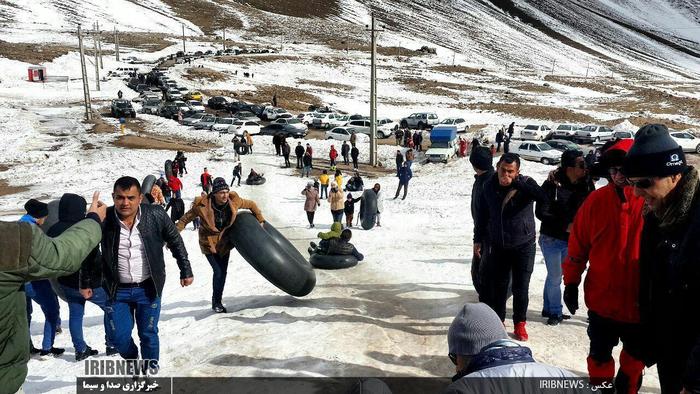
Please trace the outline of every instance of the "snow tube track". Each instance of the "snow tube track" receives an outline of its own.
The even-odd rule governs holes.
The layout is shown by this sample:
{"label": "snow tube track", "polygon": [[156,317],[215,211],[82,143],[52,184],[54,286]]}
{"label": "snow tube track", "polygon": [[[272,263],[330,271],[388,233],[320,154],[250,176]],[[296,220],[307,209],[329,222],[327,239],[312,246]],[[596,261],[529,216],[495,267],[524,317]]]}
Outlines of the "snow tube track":
{"label": "snow tube track", "polygon": [[228,231],[226,235],[244,259],[257,271],[271,283],[288,294],[299,297],[309,294],[314,288],[316,281],[315,274],[311,265],[288,240],[271,225],[267,222],[261,227],[256,218],[250,212],[239,212],[234,223]]}
{"label": "snow tube track", "polygon": [[358,264],[358,260],[354,256],[350,255],[328,255],[315,253],[311,255],[310,260],[311,265],[315,268],[322,269],[340,269],[349,268],[354,266]]}

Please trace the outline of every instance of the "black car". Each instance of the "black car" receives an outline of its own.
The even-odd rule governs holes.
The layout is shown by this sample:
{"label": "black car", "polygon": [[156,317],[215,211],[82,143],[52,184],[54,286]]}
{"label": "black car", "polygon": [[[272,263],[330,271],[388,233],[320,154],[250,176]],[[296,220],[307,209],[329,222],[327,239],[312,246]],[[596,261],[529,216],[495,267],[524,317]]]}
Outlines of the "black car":
{"label": "black car", "polygon": [[148,89],[149,87],[149,85],[145,84],[138,84],[135,90],[140,93]]}
{"label": "black car", "polygon": [[577,150],[582,151],[581,147],[575,143],[571,141],[559,139],[553,139],[546,141],[550,146],[555,149],[563,152],[567,150]]}
{"label": "black car", "polygon": [[166,103],[160,108],[159,115],[166,118],[176,120],[178,119],[178,116],[179,106],[172,103]]}
{"label": "black car", "polygon": [[211,98],[210,98],[207,103],[208,107],[212,109],[219,110],[225,109],[228,103],[228,102],[225,97],[220,96],[216,96]]}
{"label": "black car", "polygon": [[285,124],[276,123],[272,123],[260,129],[260,135],[274,135],[279,133],[287,137],[300,138],[304,138],[306,135],[306,130],[302,130],[298,129],[291,125]]}
{"label": "black car", "polygon": [[262,118],[262,114],[264,110],[264,106],[252,104],[249,104],[242,107],[241,107],[239,111],[246,111],[251,112],[257,116],[257,117]]}
{"label": "black car", "polygon": [[248,104],[242,101],[233,101],[231,102],[226,104],[225,106],[228,111],[232,114],[241,111],[243,107],[248,105]]}
{"label": "black car", "polygon": [[125,117],[129,117],[136,118],[136,113],[130,101],[122,99],[116,99],[112,101],[111,108],[111,115],[118,118]]}

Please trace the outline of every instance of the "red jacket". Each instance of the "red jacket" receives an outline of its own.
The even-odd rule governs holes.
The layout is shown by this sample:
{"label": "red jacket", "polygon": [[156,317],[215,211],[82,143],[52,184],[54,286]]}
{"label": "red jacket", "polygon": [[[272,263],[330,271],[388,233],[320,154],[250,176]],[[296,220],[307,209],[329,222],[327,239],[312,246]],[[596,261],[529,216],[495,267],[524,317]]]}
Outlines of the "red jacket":
{"label": "red jacket", "polygon": [[330,159],[334,159],[337,158],[338,154],[335,148],[331,148],[329,154]]}
{"label": "red jacket", "polygon": [[172,176],[168,176],[168,184],[173,193],[181,190],[182,188],[182,184],[179,178]]}
{"label": "red jacket", "polygon": [[563,264],[564,285],[579,285],[588,261],[589,266],[584,285],[585,302],[588,309],[603,317],[622,322],[631,323],[639,323],[639,250],[643,221],[642,211],[644,204],[643,198],[634,196],[632,187],[625,187],[624,192],[627,202],[622,202],[612,183],[591,193],[579,209],[575,217],[568,241],[568,255]]}

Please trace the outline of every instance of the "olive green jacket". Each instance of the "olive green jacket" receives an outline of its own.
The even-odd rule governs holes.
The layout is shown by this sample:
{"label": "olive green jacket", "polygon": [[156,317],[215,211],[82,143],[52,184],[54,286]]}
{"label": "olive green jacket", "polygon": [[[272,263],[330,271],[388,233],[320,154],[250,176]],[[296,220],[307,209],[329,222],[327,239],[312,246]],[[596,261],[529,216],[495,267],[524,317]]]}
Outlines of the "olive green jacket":
{"label": "olive green jacket", "polygon": [[77,223],[56,238],[47,237],[36,225],[16,222],[0,222],[0,383],[0,393],[15,393],[23,384],[27,374],[27,363],[29,359],[29,333],[26,312],[26,298],[23,285],[29,281],[65,276],[76,272],[85,258],[99,243],[102,235],[100,225],[92,219],[86,219]]}

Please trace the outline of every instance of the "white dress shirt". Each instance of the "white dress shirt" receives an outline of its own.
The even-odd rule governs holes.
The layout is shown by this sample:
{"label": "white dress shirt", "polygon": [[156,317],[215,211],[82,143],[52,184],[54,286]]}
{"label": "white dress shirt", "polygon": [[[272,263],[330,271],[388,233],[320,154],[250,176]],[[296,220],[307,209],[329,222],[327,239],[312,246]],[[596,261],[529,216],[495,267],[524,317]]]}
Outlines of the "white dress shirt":
{"label": "white dress shirt", "polygon": [[140,233],[137,226],[140,222],[141,213],[139,208],[132,228],[131,229],[117,216],[120,227],[120,232],[118,252],[118,271],[120,283],[138,283],[142,282],[150,277],[150,269],[146,259],[145,250]]}

